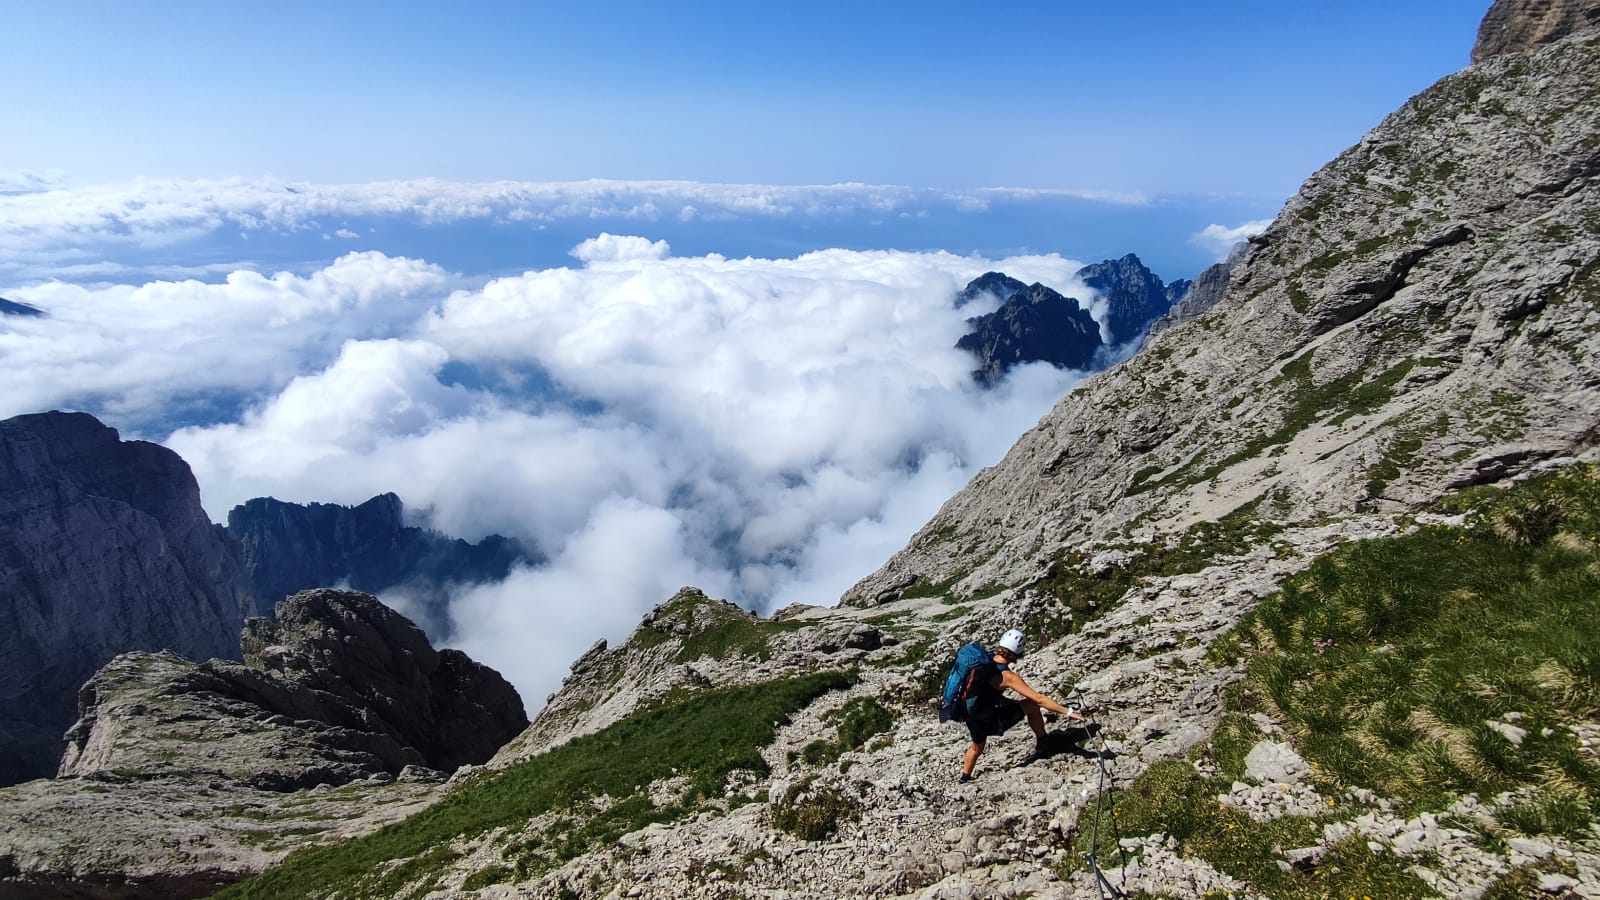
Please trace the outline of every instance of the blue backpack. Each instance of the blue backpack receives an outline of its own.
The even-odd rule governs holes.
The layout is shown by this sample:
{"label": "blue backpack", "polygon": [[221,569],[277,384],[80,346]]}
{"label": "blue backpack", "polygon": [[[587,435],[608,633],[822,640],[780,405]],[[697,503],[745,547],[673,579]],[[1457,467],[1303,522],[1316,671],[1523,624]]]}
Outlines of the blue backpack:
{"label": "blue backpack", "polygon": [[980,694],[978,682],[980,675],[987,674],[992,677],[992,668],[997,668],[997,664],[993,663],[993,654],[977,643],[969,643],[959,649],[946,681],[940,713],[940,721],[966,721],[973,712]]}

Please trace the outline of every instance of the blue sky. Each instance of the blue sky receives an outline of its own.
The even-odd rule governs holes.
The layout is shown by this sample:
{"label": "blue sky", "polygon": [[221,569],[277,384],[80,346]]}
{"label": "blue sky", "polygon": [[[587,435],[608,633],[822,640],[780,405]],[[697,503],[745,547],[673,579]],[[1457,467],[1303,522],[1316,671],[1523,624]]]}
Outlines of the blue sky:
{"label": "blue sky", "polygon": [[460,180],[676,179],[773,184],[873,183],[936,187],[1020,186],[1249,198],[1280,204],[1305,177],[1419,89],[1464,65],[1484,2],[1021,3],[983,9],[967,3],[275,3],[12,1],[5,6],[9,45],[0,60],[0,119],[8,123],[0,171],[62,172],[72,185],[151,177],[260,176],[338,183],[432,176]]}

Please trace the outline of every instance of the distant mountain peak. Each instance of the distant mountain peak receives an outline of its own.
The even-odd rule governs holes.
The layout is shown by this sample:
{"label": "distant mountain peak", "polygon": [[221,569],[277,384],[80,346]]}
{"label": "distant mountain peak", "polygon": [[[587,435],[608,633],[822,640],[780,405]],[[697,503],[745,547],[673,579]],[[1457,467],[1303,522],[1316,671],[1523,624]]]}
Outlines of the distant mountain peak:
{"label": "distant mountain peak", "polygon": [[46,312],[29,304],[16,302],[0,298],[0,315],[8,315],[24,317],[49,317]]}

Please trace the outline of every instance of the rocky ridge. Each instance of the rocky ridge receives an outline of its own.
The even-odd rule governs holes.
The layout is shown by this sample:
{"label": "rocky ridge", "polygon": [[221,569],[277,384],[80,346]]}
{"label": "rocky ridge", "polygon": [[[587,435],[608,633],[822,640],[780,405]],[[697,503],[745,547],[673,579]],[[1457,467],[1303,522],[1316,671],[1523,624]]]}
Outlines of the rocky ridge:
{"label": "rocky ridge", "polygon": [[414,625],[366,594],[317,589],[286,598],[277,607],[277,622],[251,618],[241,638],[245,663],[216,659],[197,664],[169,652],[121,654],[85,685],[58,778],[0,791],[0,897],[16,891],[35,897],[205,896],[221,885],[269,865],[297,845],[363,833],[418,808],[458,768],[482,763],[528,724],[518,695],[497,673],[452,650],[434,651]]}
{"label": "rocky ridge", "polygon": [[989,272],[973,280],[958,294],[955,303],[958,309],[985,295],[999,302],[996,311],[967,320],[973,329],[959,340],[956,346],[973,354],[980,364],[973,374],[980,385],[992,387],[1014,366],[1028,362],[1046,361],[1060,368],[1091,370],[1107,365],[1105,350],[1128,344],[1142,336],[1148,327],[1187,295],[1192,283],[1182,279],[1166,285],[1132,253],[1123,257],[1083,267],[1075,275],[1096,293],[1096,303],[1105,309],[1098,322],[1077,298],[1066,297],[1041,284],[1028,285],[1003,273]]}
{"label": "rocky ridge", "polygon": [[72,723],[74,698],[82,683],[116,654],[130,650],[171,650],[199,658],[236,655],[238,627],[254,607],[247,578],[226,537],[201,508],[198,487],[186,464],[168,449],[142,441],[121,441],[117,432],[85,414],[53,412],[0,421],[0,553],[0,659],[0,785],[52,774],[62,753],[61,733]]}
{"label": "rocky ridge", "polygon": [[276,601],[304,589],[337,585],[381,595],[394,590],[406,595],[408,613],[428,633],[440,639],[448,632],[446,617],[449,589],[453,586],[503,580],[516,563],[538,561],[518,541],[493,534],[474,544],[406,523],[403,503],[397,495],[387,492],[354,507],[321,503],[299,504],[258,497],[229,511],[226,532],[235,541],[265,616]]}
{"label": "rocky ridge", "polygon": [[47,313],[29,304],[16,302],[0,298],[0,315],[6,315],[26,317],[45,317]]}
{"label": "rocky ridge", "polygon": [[969,319],[972,330],[957,341],[956,347],[974,355],[980,364],[973,372],[974,379],[984,387],[994,386],[1011,367],[1023,362],[1044,361],[1059,368],[1090,369],[1103,344],[1098,323],[1077,301],[1041,284],[1034,284],[1013,292],[995,312]]}

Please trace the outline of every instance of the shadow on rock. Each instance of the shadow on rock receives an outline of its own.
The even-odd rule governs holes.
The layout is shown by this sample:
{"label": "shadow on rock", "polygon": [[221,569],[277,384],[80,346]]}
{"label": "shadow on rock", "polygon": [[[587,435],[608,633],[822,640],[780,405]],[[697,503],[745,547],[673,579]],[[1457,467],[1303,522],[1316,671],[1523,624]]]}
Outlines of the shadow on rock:
{"label": "shadow on rock", "polygon": [[1116,754],[1106,749],[1095,750],[1084,747],[1084,743],[1100,732],[1102,726],[1095,721],[1085,725],[1051,730],[1038,742],[1036,752],[1025,758],[1022,764],[1069,754],[1089,759],[1114,759]]}

